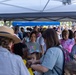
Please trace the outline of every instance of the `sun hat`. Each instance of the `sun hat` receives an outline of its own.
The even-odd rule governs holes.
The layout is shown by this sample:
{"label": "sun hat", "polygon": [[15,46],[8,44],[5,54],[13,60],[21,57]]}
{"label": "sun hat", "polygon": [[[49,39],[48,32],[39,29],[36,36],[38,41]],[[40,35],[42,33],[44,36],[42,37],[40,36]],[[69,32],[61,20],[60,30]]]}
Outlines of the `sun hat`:
{"label": "sun hat", "polygon": [[13,42],[15,43],[19,43],[21,40],[14,34],[14,30],[12,28],[5,26],[0,26],[0,36],[9,38],[15,41]]}

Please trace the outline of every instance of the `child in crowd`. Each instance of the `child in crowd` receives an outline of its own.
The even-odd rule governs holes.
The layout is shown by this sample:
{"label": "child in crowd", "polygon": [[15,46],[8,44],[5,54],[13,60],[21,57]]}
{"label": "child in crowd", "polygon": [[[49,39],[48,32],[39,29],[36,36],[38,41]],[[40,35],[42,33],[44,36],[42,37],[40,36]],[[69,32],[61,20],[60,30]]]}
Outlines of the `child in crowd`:
{"label": "child in crowd", "polygon": [[[18,55],[20,55],[23,59],[25,66],[27,62],[27,60],[28,56],[27,58],[28,53],[28,49],[26,45],[22,43],[16,43],[18,44],[14,44],[13,47],[13,52]],[[29,68],[28,69],[30,73],[30,75],[34,75],[32,70],[33,69]]]}
{"label": "child in crowd", "polygon": [[38,60],[41,58],[42,54],[41,53],[36,51],[37,52],[33,52],[28,55],[28,59],[31,60],[35,60],[33,61]]}
{"label": "child in crowd", "polygon": [[[40,59],[42,55],[43,54],[37,51],[34,51],[33,49],[33,51],[29,53],[28,59],[29,59],[27,63],[27,66],[30,67],[30,63],[31,65],[30,61],[34,61],[35,62],[35,61]],[[34,75],[40,75],[40,73],[36,71],[34,71]],[[32,63],[34,64],[38,64],[40,63]]]}

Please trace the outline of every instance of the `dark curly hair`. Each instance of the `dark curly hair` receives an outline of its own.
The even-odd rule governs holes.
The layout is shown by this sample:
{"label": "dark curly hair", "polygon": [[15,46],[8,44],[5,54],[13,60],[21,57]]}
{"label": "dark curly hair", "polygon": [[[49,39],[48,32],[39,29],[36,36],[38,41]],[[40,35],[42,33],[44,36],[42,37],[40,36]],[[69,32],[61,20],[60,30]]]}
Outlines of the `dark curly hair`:
{"label": "dark curly hair", "polygon": [[27,48],[25,49],[28,50],[27,45],[23,43],[16,43],[18,44],[14,44],[13,47],[13,52],[16,54],[21,56],[21,58],[24,54],[23,53],[23,48]]}

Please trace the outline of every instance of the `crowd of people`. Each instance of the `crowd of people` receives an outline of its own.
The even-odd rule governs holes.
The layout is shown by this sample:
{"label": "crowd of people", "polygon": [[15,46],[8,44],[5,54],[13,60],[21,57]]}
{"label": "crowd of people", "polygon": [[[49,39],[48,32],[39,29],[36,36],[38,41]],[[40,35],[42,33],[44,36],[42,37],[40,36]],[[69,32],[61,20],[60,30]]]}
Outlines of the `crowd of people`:
{"label": "crowd of people", "polygon": [[30,29],[30,32],[25,32],[24,28],[23,27],[19,28],[19,26],[16,26],[12,28],[10,28],[6,26],[0,26],[0,75],[64,75],[65,72],[65,75],[69,75],[71,73],[65,69],[65,64],[69,63],[69,62],[74,60],[75,62],[76,58],[76,30],[73,25],[73,30],[63,29],[62,29],[59,27],[56,28],[56,27],[46,29],[40,28],[39,29],[36,25],[33,29]]}

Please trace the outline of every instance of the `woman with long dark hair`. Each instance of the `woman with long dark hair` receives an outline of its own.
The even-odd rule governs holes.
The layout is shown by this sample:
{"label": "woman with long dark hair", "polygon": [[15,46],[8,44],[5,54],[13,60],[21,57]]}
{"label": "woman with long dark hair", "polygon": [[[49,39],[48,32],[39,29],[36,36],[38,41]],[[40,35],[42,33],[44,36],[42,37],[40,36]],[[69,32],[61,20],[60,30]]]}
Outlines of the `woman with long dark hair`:
{"label": "woman with long dark hair", "polygon": [[[46,44],[46,49],[47,49],[45,53],[42,57],[40,61],[40,64],[32,64],[31,67],[32,68],[37,71],[43,73],[40,75],[62,75],[63,67],[63,61],[64,63],[63,59],[64,61],[64,56],[62,51],[59,47],[60,43],[59,45],[59,41],[56,31],[53,29],[48,29],[43,32],[42,37],[43,37]],[[36,63],[33,61],[33,62],[31,61],[32,63]]]}

